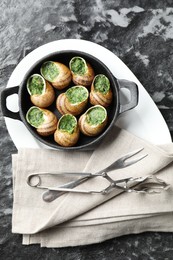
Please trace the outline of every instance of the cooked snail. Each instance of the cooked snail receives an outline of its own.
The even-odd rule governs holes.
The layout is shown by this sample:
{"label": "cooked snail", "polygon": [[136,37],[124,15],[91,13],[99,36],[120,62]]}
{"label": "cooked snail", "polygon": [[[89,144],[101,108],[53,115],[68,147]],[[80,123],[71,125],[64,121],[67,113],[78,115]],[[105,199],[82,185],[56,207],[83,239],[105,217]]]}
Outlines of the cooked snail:
{"label": "cooked snail", "polygon": [[32,74],[27,81],[27,88],[28,92],[30,95],[30,99],[32,103],[36,106],[43,108],[45,108],[51,105],[53,102],[55,98],[55,93],[53,88],[41,75],[37,74]]}
{"label": "cooked snail", "polygon": [[65,65],[59,62],[52,61],[48,61],[44,63],[43,64],[41,67],[41,75],[48,81],[56,88],[59,89],[63,89],[69,85],[71,81],[71,73],[68,67]]}
{"label": "cooked snail", "polygon": [[28,111],[26,115],[27,122],[31,125],[36,128],[36,130],[39,134],[43,136],[47,136],[53,134],[55,131],[57,127],[58,118],[50,111],[46,109],[38,108],[40,107],[32,106]]}
{"label": "cooked snail", "polygon": [[74,146],[77,142],[79,138],[79,129],[78,125],[77,120],[74,116],[70,114],[65,114],[67,115],[63,115],[59,120],[57,127],[57,129],[54,134],[54,139],[59,145],[67,147],[72,146]]}
{"label": "cooked snail", "polygon": [[90,95],[90,103],[93,105],[101,105],[105,107],[107,107],[111,104],[113,95],[112,96],[112,91],[110,87],[110,82],[108,78],[104,75],[103,74],[100,74],[96,75],[92,83]]}
{"label": "cooked snail", "polygon": [[86,87],[92,86],[91,85],[91,84],[95,75],[94,71],[90,64],[85,61],[82,57],[73,57],[70,61],[69,65],[72,75],[72,81],[77,85],[82,85]]}
{"label": "cooked snail", "polygon": [[82,133],[88,136],[95,136],[101,133],[105,127],[107,123],[107,112],[105,108],[99,105],[95,105],[95,106],[89,108],[79,119],[79,127]]}
{"label": "cooked snail", "polygon": [[89,93],[87,89],[85,87],[81,86],[76,86],[69,88],[66,92],[59,95],[56,101],[56,106],[60,113],[63,114],[67,114],[78,115],[82,113],[85,108],[86,107],[89,95]]}

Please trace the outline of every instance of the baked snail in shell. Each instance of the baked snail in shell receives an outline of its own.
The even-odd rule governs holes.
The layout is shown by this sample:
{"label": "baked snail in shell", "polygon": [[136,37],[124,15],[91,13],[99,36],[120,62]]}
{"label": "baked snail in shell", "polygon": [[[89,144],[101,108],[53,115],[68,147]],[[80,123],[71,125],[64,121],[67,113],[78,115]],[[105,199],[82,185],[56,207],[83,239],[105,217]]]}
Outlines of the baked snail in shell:
{"label": "baked snail in shell", "polygon": [[26,115],[26,119],[29,124],[34,127],[35,127],[37,132],[42,136],[48,136],[54,133],[57,127],[58,118],[50,111],[46,109],[41,108],[34,106],[28,110],[28,111]]}
{"label": "baked snail in shell", "polygon": [[84,114],[80,116],[79,121],[79,126],[80,130],[84,135],[91,136],[95,136],[101,133],[105,127],[107,123],[107,113],[106,109],[103,106],[97,105],[90,107]]}
{"label": "baked snail in shell", "polygon": [[110,87],[110,82],[108,78],[104,75],[103,74],[100,74],[96,75],[93,81],[91,86],[90,99],[90,103],[93,105],[101,105],[105,107],[107,107],[111,104],[113,96],[112,91]]}
{"label": "baked snail in shell", "polygon": [[87,104],[89,96],[89,93],[87,89],[83,86],[74,86],[70,88],[64,93],[61,93],[58,97],[56,101],[56,106],[60,113],[63,114],[71,114],[76,116],[77,115],[81,114],[85,108]]}
{"label": "baked snail in shell", "polygon": [[40,71],[41,71],[41,75],[55,87],[55,88],[60,90],[63,89],[69,85],[71,81],[71,72],[69,68],[65,65],[59,62],[51,61],[47,61],[42,64]]}
{"label": "baked snail in shell", "polygon": [[91,85],[91,84],[94,78],[95,74],[93,69],[89,63],[85,61],[86,60],[81,57],[73,57],[70,61],[69,65],[72,75],[72,81],[77,85],[82,85],[86,87],[92,86]]}
{"label": "baked snail in shell", "polygon": [[60,118],[58,122],[57,129],[54,134],[54,139],[59,145],[67,147],[74,146],[77,142],[79,138],[79,129],[76,117],[70,114],[65,114]]}
{"label": "baked snail in shell", "polygon": [[53,102],[55,98],[55,93],[53,88],[41,75],[37,74],[32,74],[27,81],[27,88],[28,92],[30,95],[30,99],[32,103],[36,106],[43,108],[45,108],[51,105]]}

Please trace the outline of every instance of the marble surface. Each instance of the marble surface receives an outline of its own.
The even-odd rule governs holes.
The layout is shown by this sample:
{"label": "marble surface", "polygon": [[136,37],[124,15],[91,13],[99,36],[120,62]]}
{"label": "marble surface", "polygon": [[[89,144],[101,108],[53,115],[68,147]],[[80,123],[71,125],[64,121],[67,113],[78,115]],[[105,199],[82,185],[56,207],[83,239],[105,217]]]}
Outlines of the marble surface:
{"label": "marble surface", "polygon": [[[84,0],[59,1],[47,0],[7,0],[1,0],[0,5],[1,16],[0,25],[0,47],[1,51],[0,60],[0,91],[5,87],[10,76],[15,67],[22,58],[25,50],[32,50],[41,45],[54,40],[70,38],[85,39],[95,42],[107,48],[117,55],[134,73],[149,93],[157,105],[164,117],[173,137],[173,87],[172,83],[173,73],[173,0],[167,0],[159,1],[157,0],[147,1],[136,0],[132,1],[128,0]],[[79,247],[58,249],[51,249],[41,248],[37,245],[27,246],[21,246],[21,235],[11,234],[12,198],[12,185],[11,154],[17,151],[7,131],[4,119],[0,110],[0,224],[0,258],[5,260],[10,259],[44,259],[83,259],[145,259],[172,259],[173,251],[173,233],[153,233],[147,232],[142,234],[130,235],[106,241],[100,244]]]}

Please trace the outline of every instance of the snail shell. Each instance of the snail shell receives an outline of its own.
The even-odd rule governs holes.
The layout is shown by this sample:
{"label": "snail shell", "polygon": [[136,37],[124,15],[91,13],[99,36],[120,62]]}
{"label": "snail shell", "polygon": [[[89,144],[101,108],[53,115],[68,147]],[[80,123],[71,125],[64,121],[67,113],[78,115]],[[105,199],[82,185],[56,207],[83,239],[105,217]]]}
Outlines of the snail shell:
{"label": "snail shell", "polygon": [[32,77],[31,75],[27,81],[27,89],[30,95],[30,99],[33,104],[41,108],[45,108],[51,105],[55,99],[55,93],[53,88],[41,75],[37,74],[33,74]]}
{"label": "snail shell", "polygon": [[70,88],[66,91],[66,92],[59,95],[56,101],[56,106],[60,113],[63,114],[71,114],[76,116],[77,115],[81,114],[85,108],[86,107],[89,95],[89,93],[87,89],[85,87],[81,86],[75,86]]}
{"label": "snail shell", "polygon": [[48,136],[54,133],[57,127],[58,118],[50,111],[46,109],[41,108],[34,106],[28,110],[28,111],[26,115],[27,122],[31,125],[36,128],[36,130],[40,135],[44,136]]}
{"label": "snail shell", "polygon": [[77,85],[82,85],[86,87],[92,86],[91,85],[91,84],[94,78],[95,74],[93,69],[91,65],[82,58],[80,57],[73,57],[70,61],[69,65],[72,75],[72,81]]}
{"label": "snail shell", "polygon": [[107,107],[111,104],[113,97],[112,91],[110,87],[110,83],[108,78],[104,75],[103,74],[100,74],[96,75],[93,81],[91,86],[90,99],[90,103],[93,105],[101,105],[105,107]]}
{"label": "snail shell", "polygon": [[71,81],[71,72],[69,68],[65,65],[59,62],[49,61],[48,61],[44,63],[43,64],[41,67],[41,72],[42,76],[52,84],[55,88],[60,90],[63,89],[69,85]]}
{"label": "snail shell", "polygon": [[77,142],[79,138],[79,129],[78,125],[77,120],[74,116],[70,114],[65,114],[67,115],[63,115],[59,120],[57,127],[57,129],[54,134],[54,139],[59,145],[67,147],[74,146]]}
{"label": "snail shell", "polygon": [[107,123],[107,113],[106,109],[102,106],[98,105],[91,107],[79,118],[79,127],[81,131],[84,135],[91,136],[95,136],[101,133],[105,127]]}

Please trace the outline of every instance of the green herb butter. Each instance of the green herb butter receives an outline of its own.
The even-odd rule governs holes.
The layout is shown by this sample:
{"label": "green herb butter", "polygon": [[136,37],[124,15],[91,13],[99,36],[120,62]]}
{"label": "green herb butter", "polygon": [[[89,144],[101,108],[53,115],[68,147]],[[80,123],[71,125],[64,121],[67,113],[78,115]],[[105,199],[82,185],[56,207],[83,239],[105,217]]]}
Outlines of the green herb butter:
{"label": "green herb butter", "polygon": [[87,99],[88,97],[88,91],[85,87],[81,86],[75,86],[70,88],[65,92],[67,93],[65,93],[69,102],[73,104],[80,103]]}
{"label": "green herb butter", "polygon": [[42,111],[38,108],[36,107],[34,107],[30,109],[27,114],[27,120],[30,124],[36,128],[38,128],[44,121],[44,115]]}
{"label": "green herb butter", "polygon": [[104,109],[101,107],[95,107],[91,109],[90,109],[87,114],[86,117],[87,122],[91,125],[98,125],[102,123],[106,117],[106,113]]}
{"label": "green herb butter", "polygon": [[44,85],[45,85],[44,81],[42,77],[38,75],[34,75],[30,77],[27,83],[28,91],[29,91],[31,95],[41,95],[43,93],[44,89]]}
{"label": "green herb butter", "polygon": [[53,82],[58,75],[59,75],[59,71],[57,67],[54,62],[50,61],[47,62],[46,62],[42,65],[41,69],[41,73],[45,79],[51,82]]}
{"label": "green herb butter", "polygon": [[104,94],[107,94],[108,90],[109,92],[110,87],[110,83],[108,78],[104,75],[100,74],[99,76],[98,74],[95,78],[94,83],[94,87],[95,91],[98,91]]}
{"label": "green herb butter", "polygon": [[70,63],[70,65],[71,69],[74,74],[84,75],[85,74],[87,69],[86,66],[85,60],[79,57],[76,57],[72,59]]}
{"label": "green herb butter", "polygon": [[63,131],[68,132],[70,134],[72,134],[73,133],[77,123],[76,124],[76,120],[74,116],[69,114],[63,116],[62,117],[59,122],[59,129]]}

